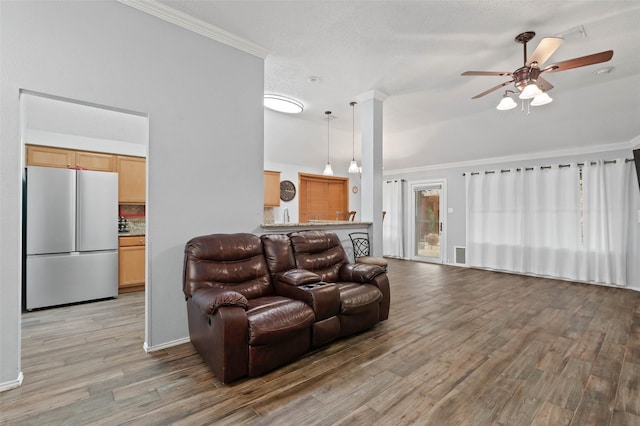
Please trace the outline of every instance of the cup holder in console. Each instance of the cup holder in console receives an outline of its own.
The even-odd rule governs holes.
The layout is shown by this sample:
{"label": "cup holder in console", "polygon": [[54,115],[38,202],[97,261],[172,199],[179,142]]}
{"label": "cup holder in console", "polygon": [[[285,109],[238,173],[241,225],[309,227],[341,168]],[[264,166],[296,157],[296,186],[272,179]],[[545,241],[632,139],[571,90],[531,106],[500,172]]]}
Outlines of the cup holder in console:
{"label": "cup holder in console", "polygon": [[325,282],[318,282],[320,283],[308,284],[302,286],[300,287],[306,290],[309,290],[324,286],[324,285],[328,284]]}

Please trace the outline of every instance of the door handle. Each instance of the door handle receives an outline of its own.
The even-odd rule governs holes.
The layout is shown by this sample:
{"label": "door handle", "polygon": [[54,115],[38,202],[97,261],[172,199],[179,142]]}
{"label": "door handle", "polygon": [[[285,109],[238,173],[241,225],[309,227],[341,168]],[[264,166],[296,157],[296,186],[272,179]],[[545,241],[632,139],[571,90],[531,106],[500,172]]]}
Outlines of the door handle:
{"label": "door handle", "polygon": [[441,233],[443,230],[443,225],[441,221],[439,224],[439,229]]}

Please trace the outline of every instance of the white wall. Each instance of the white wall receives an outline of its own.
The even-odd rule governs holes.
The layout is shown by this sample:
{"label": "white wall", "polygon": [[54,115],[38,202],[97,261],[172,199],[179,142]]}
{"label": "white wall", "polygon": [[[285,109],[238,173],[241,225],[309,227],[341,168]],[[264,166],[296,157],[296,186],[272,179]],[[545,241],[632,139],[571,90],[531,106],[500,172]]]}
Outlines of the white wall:
{"label": "white wall", "polygon": [[146,114],[149,118],[147,239],[148,261],[147,313],[148,317],[146,343],[152,349],[178,342],[188,337],[184,299],[181,293],[183,249],[188,238],[206,233],[251,231],[262,221],[263,119],[263,60],[195,34],[119,3],[111,1],[4,2],[0,3],[1,96],[0,197],[0,386],[12,385],[20,380],[21,222],[21,173],[24,159],[20,146],[18,93],[23,89]]}
{"label": "white wall", "polygon": [[53,98],[45,94],[23,91],[21,95],[21,122],[23,127],[21,135],[23,144],[42,145],[80,150],[146,157],[148,142],[148,117],[144,114],[127,111],[119,111],[102,106],[87,104],[70,99]]}
{"label": "white wall", "polygon": [[[447,222],[446,249],[443,259],[444,263],[454,264],[454,246],[466,246],[466,220],[465,181],[463,173],[478,171],[502,169],[516,167],[522,167],[557,164],[565,164],[569,162],[581,162],[600,159],[633,158],[631,148],[627,149],[607,150],[603,149],[595,152],[586,152],[581,154],[541,153],[537,159],[530,155],[525,159],[519,159],[496,161],[492,162],[488,160],[474,166],[466,165],[454,165],[437,169],[411,172],[391,172],[385,176],[385,180],[402,178],[407,180],[407,190],[413,182],[431,179],[445,178],[447,182],[447,208],[453,208],[453,213],[445,213]],[[628,287],[640,291],[640,263],[636,261],[640,256],[640,225],[634,222],[631,232],[635,234],[635,245],[628,256],[628,261],[630,277]],[[411,206],[407,203],[405,207],[407,225],[413,218],[409,217]],[[635,180],[632,184],[632,189],[640,190]],[[405,246],[405,253],[411,253],[408,242]],[[627,145],[632,146],[632,142],[628,144],[616,144],[615,146]],[[409,193],[404,200],[410,200]],[[635,208],[640,209],[640,204]]]}

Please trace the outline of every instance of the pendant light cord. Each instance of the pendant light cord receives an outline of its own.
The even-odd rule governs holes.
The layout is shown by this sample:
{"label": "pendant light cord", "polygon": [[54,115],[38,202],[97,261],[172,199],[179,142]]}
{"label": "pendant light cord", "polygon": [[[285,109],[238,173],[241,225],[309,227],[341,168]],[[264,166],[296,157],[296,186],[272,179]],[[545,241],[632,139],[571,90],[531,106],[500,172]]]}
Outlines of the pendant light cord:
{"label": "pendant light cord", "polygon": [[329,148],[330,143],[329,130],[329,126],[331,111],[325,111],[327,122],[327,164],[330,164],[329,157],[330,159]]}
{"label": "pendant light cord", "polygon": [[355,106],[358,102],[353,101],[349,104],[352,106],[352,161],[355,161]]}

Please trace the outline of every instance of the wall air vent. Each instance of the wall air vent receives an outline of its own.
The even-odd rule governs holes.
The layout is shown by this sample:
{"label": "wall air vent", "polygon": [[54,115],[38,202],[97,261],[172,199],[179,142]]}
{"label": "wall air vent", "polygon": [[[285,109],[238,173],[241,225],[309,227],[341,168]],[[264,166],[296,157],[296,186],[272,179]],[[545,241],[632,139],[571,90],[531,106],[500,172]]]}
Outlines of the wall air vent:
{"label": "wall air vent", "polygon": [[466,248],[461,246],[454,246],[454,264],[457,265],[466,265]]}

